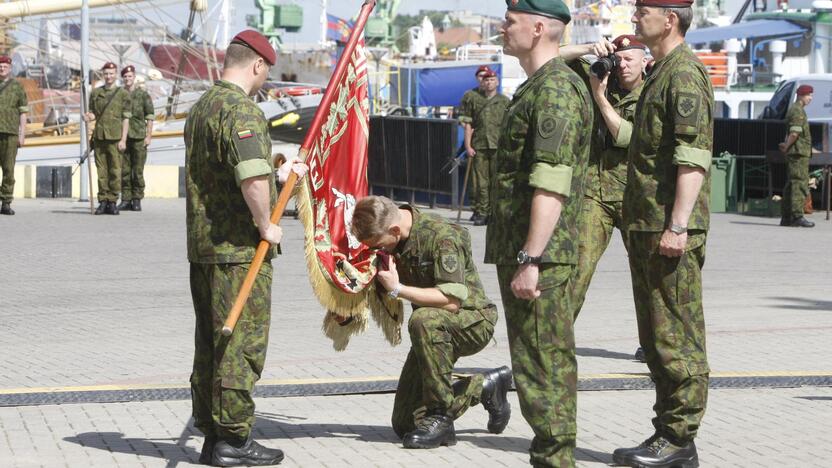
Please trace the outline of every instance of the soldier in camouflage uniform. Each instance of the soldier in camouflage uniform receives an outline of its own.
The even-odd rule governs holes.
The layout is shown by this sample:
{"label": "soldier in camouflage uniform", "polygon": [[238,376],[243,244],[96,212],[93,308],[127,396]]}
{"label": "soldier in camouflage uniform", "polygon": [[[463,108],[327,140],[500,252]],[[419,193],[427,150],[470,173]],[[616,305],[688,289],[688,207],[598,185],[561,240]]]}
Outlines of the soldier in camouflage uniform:
{"label": "soldier in camouflage uniform", "polygon": [[496,169],[491,217],[486,234],[486,263],[496,264],[506,320],[514,378],[523,415],[535,433],[530,449],[530,464],[541,467],[571,467],[575,464],[577,368],[573,327],[573,316],[567,284],[578,260],[578,218],[583,198],[591,138],[592,106],[590,95],[582,80],[559,55],[559,46],[565,27],[571,19],[568,7],[561,0],[507,0],[507,12],[501,29],[505,53],[517,57],[529,77],[517,90],[506,113],[496,156]]}
{"label": "soldier in camouflage uniform", "polygon": [[[570,286],[571,304],[576,319],[583,305],[586,293],[598,262],[609,244],[614,228],[618,229],[626,246],[627,233],[622,220],[622,203],[627,177],[627,153],[631,135],[635,109],[643,81],[643,71],[646,64],[646,47],[631,35],[621,35],[611,43],[603,39],[595,44],[562,47],[561,54],[591,89],[595,104],[589,165],[581,213],[578,220],[579,226],[578,265]],[[590,72],[590,65],[579,56],[591,54],[601,58],[611,54],[615,54],[620,64],[613,72],[600,79]]]}
{"label": "soldier in camouflage uniform", "polygon": [[[502,121],[506,109],[509,103],[509,99],[503,95],[498,93],[499,84],[497,74],[491,69],[482,75],[481,90],[483,94],[477,107],[471,106],[472,122],[466,127],[465,140],[466,151],[472,166],[471,188],[473,210],[476,215],[473,224],[478,226],[487,224],[487,215],[490,211],[490,187],[492,183],[492,166],[495,162],[493,157],[496,150]],[[470,127],[473,131],[466,131]]]}
{"label": "soldier in camouflage uniform", "polygon": [[629,255],[640,342],[655,385],[654,434],[638,446],[614,450],[613,460],[621,465],[660,467],[692,467],[699,465],[694,440],[706,407],[709,377],[702,298],[701,269],[704,263],[709,217],[708,205],[710,188],[709,173],[713,142],[713,91],[707,71],[683,40],[692,19],[691,0],[638,0],[633,18],[636,36],[651,49],[655,64],[646,79],[638,102],[629,152],[629,171],[623,213],[629,236]]}
{"label": "soldier in camouflage uniform", "polygon": [[436,215],[422,213],[414,207],[406,205],[397,208],[390,199],[370,195],[357,203],[352,217],[352,230],[358,240],[372,248],[381,248],[392,256],[379,255],[387,263],[379,268],[377,280],[390,296],[406,299],[412,303],[413,309],[408,325],[412,346],[399,378],[392,418],[393,429],[407,448],[433,448],[456,443],[453,421],[471,407],[481,403],[489,413],[487,428],[492,433],[501,433],[509,422],[510,408],[506,395],[511,383],[511,373],[506,366],[489,372],[461,378],[452,384],[453,365],[460,357],[473,355],[483,349],[492,338],[497,318],[496,307],[485,294],[471,254],[470,236],[467,230]]}
{"label": "soldier in camouflage uniform", "polygon": [[786,156],[787,181],[783,191],[781,226],[814,227],[815,224],[804,217],[804,209],[806,198],[810,196],[809,187],[809,161],[812,151],[810,130],[805,108],[813,99],[813,88],[808,85],[800,85],[796,91],[797,99],[787,112],[786,119],[788,130],[785,141],[778,146]]}
{"label": "soldier in camouflage uniform", "polygon": [[108,62],[101,69],[105,85],[92,91],[89,100],[89,111],[85,117],[88,122],[95,121],[91,145],[94,151],[98,180],[98,193],[99,205],[94,214],[119,214],[117,203],[121,189],[121,153],[126,149],[129,121],[132,115],[129,94],[115,84],[117,68],[114,63]]}
{"label": "soldier in camouflage uniform", "polygon": [[[468,164],[472,164],[471,171],[475,170],[470,155],[469,149],[473,133],[473,121],[474,117],[479,111],[486,101],[482,85],[483,77],[491,71],[490,67],[483,65],[477,69],[475,75],[478,82],[478,86],[465,92],[460,103],[458,120],[462,125],[464,133],[464,146],[469,157]],[[474,210],[469,220],[476,221],[487,216],[487,213],[479,213]],[[472,190],[472,208],[477,208],[474,205],[475,194]]]}
{"label": "soldier in camouflage uniform", "polygon": [[[253,30],[236,35],[227,49],[222,79],[203,95],[190,111],[185,127],[186,169],[187,246],[190,265],[190,286],[196,316],[194,364],[190,380],[195,426],[206,436],[199,462],[216,466],[269,465],[278,463],[284,458],[281,450],[265,448],[251,439],[251,431],[255,420],[252,390],[263,369],[268,343],[273,269],[270,261],[282,236],[280,227],[270,222],[270,208],[276,199],[270,140],[265,117],[250,97],[262,86],[276,60],[276,54],[266,38]],[[261,238],[273,244],[266,256],[234,333],[227,337],[221,334],[222,326],[242,284]],[[282,168],[288,176],[289,163]]]}
{"label": "soldier in camouflage uniform", "polygon": [[129,94],[131,115],[126,145],[126,149],[123,153],[122,166],[122,203],[117,207],[121,210],[141,211],[141,201],[144,196],[145,182],[143,173],[147,155],[147,148],[151,142],[153,126],[155,115],[152,101],[148,93],[136,84],[135,68],[130,65],[122,69],[121,75],[124,83],[124,88]]}
{"label": "soldier in camouflage uniform", "polygon": [[7,56],[0,56],[0,171],[2,171],[2,184],[0,184],[0,215],[15,215],[10,205],[13,200],[15,180],[14,175],[14,169],[18,148],[24,144],[26,124],[28,113],[28,102],[26,94],[22,86],[11,76],[12,60]]}

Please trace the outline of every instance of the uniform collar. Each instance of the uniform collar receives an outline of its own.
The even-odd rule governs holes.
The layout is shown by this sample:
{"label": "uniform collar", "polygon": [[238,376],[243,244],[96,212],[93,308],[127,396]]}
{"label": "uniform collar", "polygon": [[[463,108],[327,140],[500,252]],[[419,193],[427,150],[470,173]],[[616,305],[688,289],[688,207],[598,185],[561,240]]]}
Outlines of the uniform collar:
{"label": "uniform collar", "polygon": [[669,53],[664,57],[656,61],[653,66],[651,70],[650,75],[654,75],[658,73],[659,69],[666,63],[690,51],[690,50],[687,44],[683,42],[676,47]]}
{"label": "uniform collar", "polygon": [[418,228],[423,219],[423,217],[418,209],[408,204],[403,204],[398,208],[409,210],[412,216],[412,222],[410,232],[408,238],[402,241],[400,241],[395,250],[401,255],[407,254],[417,250],[419,245],[419,241],[417,233],[422,230]]}
{"label": "uniform collar", "polygon": [[238,85],[225,80],[217,80],[214,84],[221,87],[231,90],[236,91],[242,94],[247,96],[244,90]]}
{"label": "uniform collar", "polygon": [[515,97],[521,96],[526,90],[530,88],[532,84],[540,79],[556,67],[556,63],[564,61],[562,57],[558,56],[551,59],[544,64],[529,77],[520,87],[515,93]]}

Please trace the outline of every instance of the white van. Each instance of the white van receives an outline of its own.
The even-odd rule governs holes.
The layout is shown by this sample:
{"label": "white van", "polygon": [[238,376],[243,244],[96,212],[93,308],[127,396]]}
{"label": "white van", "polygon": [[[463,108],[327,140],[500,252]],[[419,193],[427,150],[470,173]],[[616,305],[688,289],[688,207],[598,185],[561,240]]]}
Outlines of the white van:
{"label": "white van", "polygon": [[812,102],[806,108],[807,118],[812,122],[824,122],[832,125],[832,73],[824,74],[805,75],[791,78],[780,83],[769,103],[764,110],[761,118],[781,120],[785,118],[788,109],[796,99],[795,93],[798,87],[805,84],[812,86],[814,90]]}

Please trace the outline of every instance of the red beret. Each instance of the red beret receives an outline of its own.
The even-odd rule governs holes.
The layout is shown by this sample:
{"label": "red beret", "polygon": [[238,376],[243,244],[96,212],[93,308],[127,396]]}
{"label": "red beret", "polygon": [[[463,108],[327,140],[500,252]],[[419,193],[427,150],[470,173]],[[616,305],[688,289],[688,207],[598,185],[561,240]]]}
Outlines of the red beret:
{"label": "red beret", "polygon": [[131,72],[135,73],[135,67],[131,65],[128,65],[121,70],[121,76],[123,77],[126,73]]}
{"label": "red beret", "polygon": [[232,39],[231,43],[241,44],[251,49],[257,53],[270,65],[276,65],[277,57],[274,49],[265,36],[254,30],[246,30],[239,33]]}
{"label": "red beret", "polygon": [[812,86],[808,85],[802,85],[797,88],[796,93],[798,96],[812,94],[814,91]]}
{"label": "red beret", "polygon": [[636,39],[636,36],[632,35],[621,35],[614,39],[612,43],[613,43],[617,51],[622,51],[632,49],[640,49],[646,51],[647,49],[646,45],[645,45]]}
{"label": "red beret", "polygon": [[693,3],[693,0],[636,0],[635,7],[650,7],[673,8],[680,8],[691,7]]}
{"label": "red beret", "polygon": [[485,73],[484,72],[483,78],[487,78],[496,77],[498,76],[496,72],[490,69]]}
{"label": "red beret", "polygon": [[0,56],[0,63],[12,64],[12,61],[10,57],[3,55],[4,56]]}
{"label": "red beret", "polygon": [[492,72],[491,68],[486,65],[481,65],[477,70],[475,74],[475,76],[479,76],[481,73],[486,72]]}
{"label": "red beret", "polygon": [[117,66],[112,62],[107,62],[102,66],[101,70],[113,69],[117,69]]}

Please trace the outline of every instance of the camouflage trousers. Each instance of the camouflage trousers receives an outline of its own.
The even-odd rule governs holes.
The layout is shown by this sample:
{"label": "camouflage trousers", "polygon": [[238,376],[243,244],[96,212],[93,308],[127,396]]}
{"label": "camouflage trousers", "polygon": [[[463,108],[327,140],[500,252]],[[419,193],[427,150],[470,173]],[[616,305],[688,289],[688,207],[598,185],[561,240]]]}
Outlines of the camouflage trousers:
{"label": "camouflage trousers", "polygon": [[802,217],[804,213],[805,200],[810,195],[809,184],[809,157],[791,154],[786,156],[786,184],[783,190],[783,198],[781,202],[781,210],[782,216],[785,220],[790,221],[796,218]]}
{"label": "camouflage trousers", "polygon": [[395,432],[400,437],[415,429],[415,423],[421,416],[431,414],[445,414],[455,419],[461,416],[467,409],[480,403],[483,381],[481,374],[460,378],[456,383],[452,383],[454,363],[461,357],[473,355],[483,349],[492,338],[497,317],[496,307],[482,311],[461,309],[456,313],[437,308],[421,307],[414,310],[409,320],[408,329],[412,345],[400,376],[394,402],[392,425]]}
{"label": "camouflage trousers", "polygon": [[129,201],[135,199],[143,199],[145,186],[144,173],[144,169],[147,156],[147,149],[144,143],[144,139],[136,139],[128,138],[126,151],[122,155],[121,182],[121,197],[123,201]]}
{"label": "camouflage trousers", "polygon": [[656,389],[653,424],[657,432],[681,443],[694,439],[705,411],[708,393],[709,369],[706,353],[706,337],[702,298],[701,270],[705,259],[706,232],[690,230],[685,253],[680,258],[670,258],[659,254],[658,249],[662,233],[630,231],[629,236],[629,257],[640,342]]}
{"label": "camouflage trousers", "polygon": [[190,377],[194,424],[205,436],[215,436],[222,439],[244,439],[248,437],[255,421],[252,391],[263,370],[268,342],[270,320],[272,265],[265,261],[256,279],[252,291],[233,334],[227,338],[221,334],[223,324],[249,269],[249,264],[190,264],[190,284],[196,319],[193,371]]}
{"label": "camouflage trousers", "polygon": [[491,162],[496,153],[496,150],[486,149],[476,149],[476,156],[469,159],[473,165],[471,171],[471,199],[473,212],[486,216],[490,213]]}
{"label": "camouflage trousers", "polygon": [[576,442],[577,382],[577,367],[572,315],[567,290],[568,279],[573,273],[574,265],[541,264],[538,285],[542,295],[532,301],[517,299],[511,290],[510,284],[517,269],[517,265],[498,265],[497,270],[501,294],[505,312],[513,374],[522,413],[535,435],[530,448],[530,459],[532,466],[566,468],[575,466],[574,451]]}
{"label": "camouflage trousers", "polygon": [[0,169],[2,172],[2,183],[0,183],[0,201],[5,202],[9,202],[13,201],[15,181],[14,170],[18,148],[18,135],[14,134],[4,134],[0,133]]}
{"label": "camouflage trousers", "polygon": [[570,283],[570,302],[573,312],[573,316],[576,320],[583,305],[587,291],[599,261],[608,246],[613,234],[613,229],[617,228],[621,234],[626,248],[627,244],[627,237],[622,218],[622,201],[603,202],[593,198],[585,197],[582,202],[581,209],[578,219],[578,263]]}
{"label": "camouflage trousers", "polygon": [[98,188],[98,201],[114,202],[118,200],[121,189],[121,171],[122,157],[117,145],[119,140],[101,140],[95,139],[93,142],[95,165],[97,170]]}

